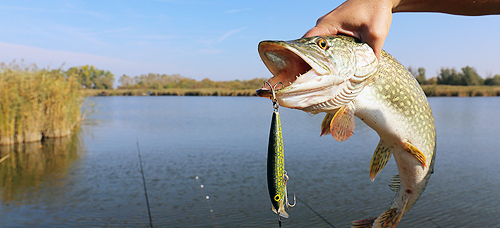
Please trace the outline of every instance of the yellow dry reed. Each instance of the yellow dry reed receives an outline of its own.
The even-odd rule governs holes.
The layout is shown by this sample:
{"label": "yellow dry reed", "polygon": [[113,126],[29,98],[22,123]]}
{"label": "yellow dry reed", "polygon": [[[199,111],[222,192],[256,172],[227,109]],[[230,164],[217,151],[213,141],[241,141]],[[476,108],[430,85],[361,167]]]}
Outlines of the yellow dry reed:
{"label": "yellow dry reed", "polygon": [[9,64],[2,63],[0,71],[0,145],[6,145],[15,143],[32,142],[41,140],[42,136],[47,137],[62,137],[69,136],[72,127],[76,125],[81,119],[81,108],[83,101],[83,95],[81,91],[81,86],[77,80],[76,75],[68,75],[60,69],[56,70],[39,69],[34,66],[26,67],[14,62]]}
{"label": "yellow dry reed", "polygon": [[94,90],[85,90],[84,93],[88,96],[256,96],[255,91],[257,89],[237,89],[215,88],[198,88],[194,89],[174,88],[169,88],[165,89],[126,89],[104,90],[92,89]]}
{"label": "yellow dry reed", "polygon": [[500,86],[463,86],[441,85],[423,85],[422,88],[427,96],[432,97],[441,97],[445,96],[450,97],[465,97],[488,96],[500,96]]}

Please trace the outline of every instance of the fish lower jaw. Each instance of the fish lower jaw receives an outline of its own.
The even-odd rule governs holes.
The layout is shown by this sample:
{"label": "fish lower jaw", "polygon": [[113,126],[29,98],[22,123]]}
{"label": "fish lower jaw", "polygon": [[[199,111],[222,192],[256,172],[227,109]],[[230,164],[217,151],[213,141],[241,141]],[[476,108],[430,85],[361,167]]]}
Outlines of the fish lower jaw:
{"label": "fish lower jaw", "polygon": [[289,91],[282,93],[277,94],[278,104],[279,102],[280,106],[297,109],[302,109],[322,103],[327,101],[331,99],[335,94],[337,90],[334,85],[325,86],[312,89],[296,91]]}

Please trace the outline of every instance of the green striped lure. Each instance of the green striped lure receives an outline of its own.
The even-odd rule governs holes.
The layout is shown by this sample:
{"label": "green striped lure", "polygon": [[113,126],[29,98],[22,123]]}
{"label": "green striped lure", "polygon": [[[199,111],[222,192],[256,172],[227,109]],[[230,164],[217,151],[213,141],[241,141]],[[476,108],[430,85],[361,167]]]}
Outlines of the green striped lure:
{"label": "green striped lure", "polygon": [[268,148],[267,173],[268,188],[270,197],[272,204],[272,211],[278,215],[280,227],[281,227],[281,217],[288,218],[289,216],[285,209],[286,208],[295,206],[295,195],[294,197],[294,205],[289,204],[287,194],[286,184],[289,178],[284,168],[284,150],[280,117],[278,111],[279,105],[275,97],[274,90],[277,84],[273,87],[267,82],[266,82],[270,87],[272,91],[272,98],[274,110],[272,117]]}

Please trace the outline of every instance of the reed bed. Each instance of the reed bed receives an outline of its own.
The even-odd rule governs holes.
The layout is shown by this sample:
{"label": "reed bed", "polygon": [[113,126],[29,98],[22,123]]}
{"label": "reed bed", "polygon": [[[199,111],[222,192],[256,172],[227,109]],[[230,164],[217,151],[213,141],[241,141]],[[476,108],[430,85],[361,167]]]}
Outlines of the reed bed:
{"label": "reed bed", "polygon": [[425,93],[429,97],[465,97],[486,96],[500,96],[500,86],[463,86],[441,85],[423,85],[422,87]]}
{"label": "reed bed", "polygon": [[[86,96],[255,96],[255,89],[236,90],[228,89],[205,88],[189,89],[169,88],[171,89],[126,89],[104,90],[99,90],[95,89],[91,90],[85,90],[84,92]],[[422,85],[422,88],[428,97],[444,96],[453,97],[451,96],[460,97],[483,96],[500,96],[500,86],[462,86],[440,85]]]}
{"label": "reed bed", "polygon": [[39,69],[34,66],[24,66],[15,62],[10,64],[2,63],[0,71],[0,145],[5,145],[17,143],[40,141],[42,137],[65,137],[71,135],[71,130],[81,119],[81,109],[84,97],[81,91],[81,85],[78,83],[76,75],[68,75],[60,69],[55,70]]}
{"label": "reed bed", "polygon": [[238,90],[228,89],[206,88],[190,89],[172,88],[167,89],[126,89],[104,90],[96,90],[98,89],[84,91],[86,96],[255,96],[255,89],[250,89]]}

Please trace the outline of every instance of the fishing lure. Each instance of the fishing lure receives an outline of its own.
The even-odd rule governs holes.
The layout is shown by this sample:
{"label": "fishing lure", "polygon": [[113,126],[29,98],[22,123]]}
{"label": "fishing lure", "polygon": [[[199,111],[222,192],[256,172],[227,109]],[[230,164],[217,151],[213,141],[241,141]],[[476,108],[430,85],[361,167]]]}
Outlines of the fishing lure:
{"label": "fishing lure", "polygon": [[272,211],[278,215],[280,226],[281,228],[281,217],[288,218],[289,216],[285,209],[295,206],[295,195],[293,205],[288,203],[287,190],[286,185],[289,178],[284,168],[284,151],[281,124],[279,113],[278,111],[279,105],[275,97],[274,90],[277,84],[273,87],[267,82],[266,82],[270,87],[272,91],[272,98],[274,110],[272,117],[268,148],[267,173],[268,189],[272,204]]}

